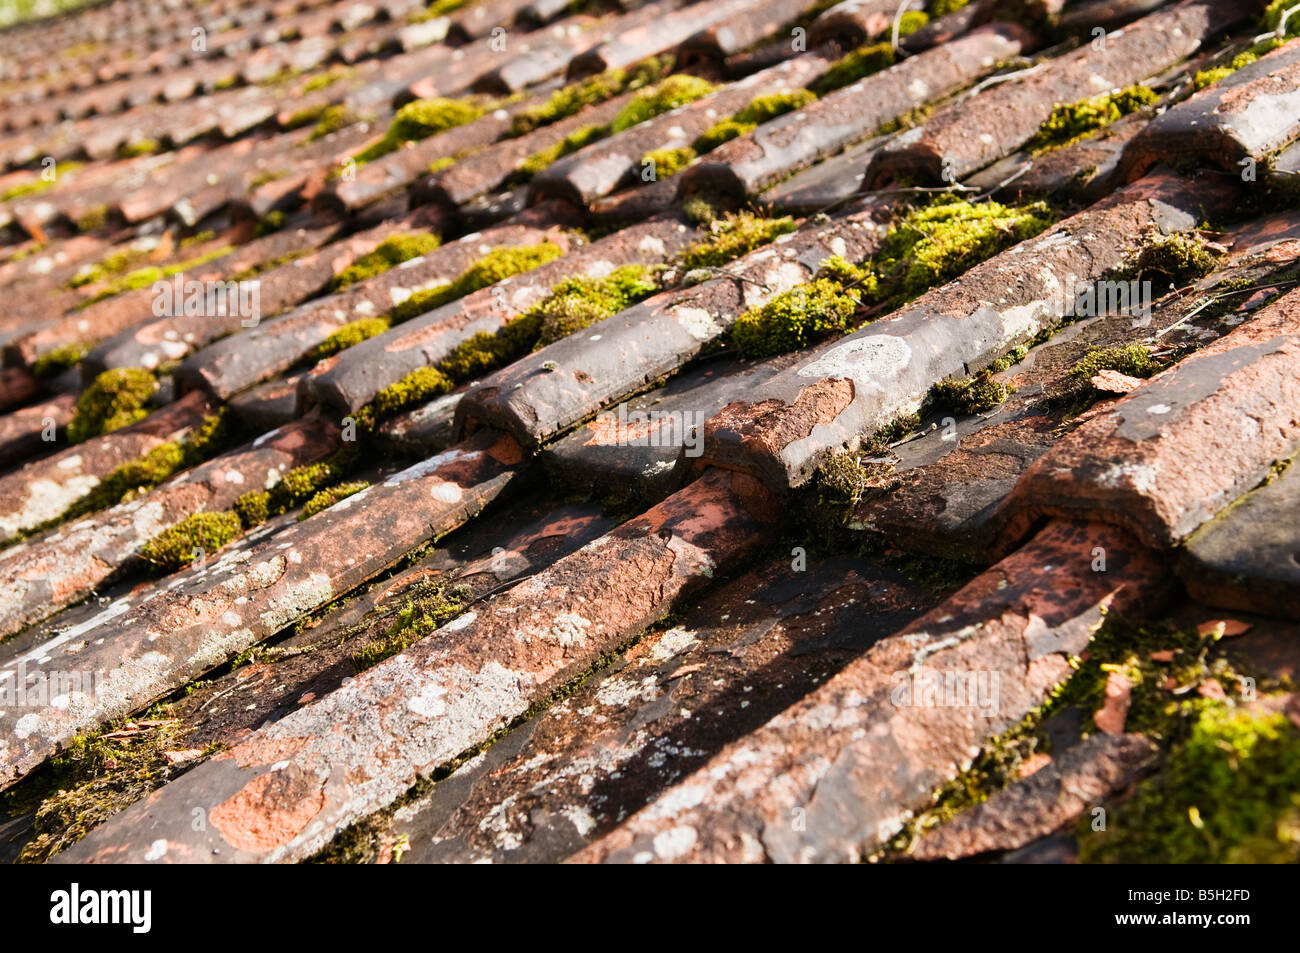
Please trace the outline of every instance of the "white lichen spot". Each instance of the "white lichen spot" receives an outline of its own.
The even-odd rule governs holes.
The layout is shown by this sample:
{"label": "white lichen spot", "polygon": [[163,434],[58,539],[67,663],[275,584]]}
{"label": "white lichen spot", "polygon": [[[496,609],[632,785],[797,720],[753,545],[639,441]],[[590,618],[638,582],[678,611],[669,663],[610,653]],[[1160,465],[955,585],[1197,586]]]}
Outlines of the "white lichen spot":
{"label": "white lichen spot", "polygon": [[655,852],[661,860],[671,862],[689,852],[697,842],[698,836],[696,831],[693,827],[682,825],[656,835],[653,842]]}

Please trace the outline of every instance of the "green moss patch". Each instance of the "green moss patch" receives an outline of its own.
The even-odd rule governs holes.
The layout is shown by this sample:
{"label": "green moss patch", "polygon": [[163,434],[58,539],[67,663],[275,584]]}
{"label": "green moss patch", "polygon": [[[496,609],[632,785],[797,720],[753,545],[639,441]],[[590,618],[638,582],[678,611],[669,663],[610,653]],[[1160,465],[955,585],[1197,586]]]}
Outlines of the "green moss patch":
{"label": "green moss patch", "polygon": [[813,480],[820,505],[839,509],[855,507],[863,500],[886,489],[893,481],[893,467],[887,463],[867,460],[865,453],[841,451],[832,455],[820,464]]}
{"label": "green moss patch", "polygon": [[588,327],[617,313],[657,291],[659,287],[653,269],[640,265],[622,266],[604,278],[577,276],[560,281],[543,300],[509,322],[497,334],[479,334],[457,347],[438,366],[438,371],[453,384],[463,383]]}
{"label": "green moss patch", "polygon": [[1113,808],[1104,831],[1079,832],[1080,859],[1084,862],[1149,863],[1295,863],[1300,860],[1300,735],[1284,714],[1210,704],[1197,714],[1188,736],[1174,745],[1160,771],[1139,784],[1133,797]]}
{"label": "green moss patch", "polygon": [[145,403],[158,390],[158,382],[150,371],[143,368],[119,368],[102,372],[90,386],[79,395],[75,405],[74,414],[67,427],[68,440],[72,443],[77,443],[124,427],[146,417]]}
{"label": "green moss patch", "polygon": [[585,108],[604,102],[618,95],[642,88],[661,79],[672,67],[672,57],[649,58],[628,69],[615,69],[571,83],[552,94],[546,102],[523,111],[512,119],[511,135],[518,136],[576,114]]}
{"label": "green moss patch", "polygon": [[1041,203],[1018,207],[992,202],[971,203],[948,196],[940,196],[928,205],[910,212],[889,231],[872,263],[878,284],[869,290],[874,301],[889,304],[901,304],[947,282],[996,254],[1039,233],[1050,225],[1053,219],[1051,211]]}
{"label": "green moss patch", "polygon": [[1131,345],[1093,349],[1087,352],[1070,372],[1071,377],[1082,380],[1088,380],[1105,370],[1115,371],[1131,377],[1145,379],[1151,377],[1161,369],[1161,365],[1153,358],[1150,351],[1140,343]]}
{"label": "green moss patch", "polygon": [[[768,357],[798,349],[847,332],[862,323],[854,317],[866,309],[891,310],[935,286],[941,285],[1011,245],[1037,234],[1051,223],[1051,214],[1043,204],[1016,208],[991,202],[976,204],[945,196],[902,217],[887,234],[877,255],[859,267],[836,257],[826,260],[812,282],[777,295],[771,301],[738,317],[729,339],[746,357]],[[985,402],[976,395],[992,398],[1001,386],[981,379],[977,382],[953,382],[946,386],[966,388],[967,394],[957,402],[960,407]]]}
{"label": "green moss patch", "polygon": [[128,247],[111,252],[95,263],[82,267],[65,283],[65,287],[74,288],[100,283],[125,272],[150,255],[149,250]]}
{"label": "green moss patch", "polygon": [[1091,383],[1092,378],[1104,371],[1114,371],[1133,378],[1146,379],[1162,370],[1162,366],[1145,346],[1136,343],[1127,345],[1091,349],[1085,353],[1064,378],[1052,387],[1046,406],[1062,411],[1067,416],[1074,416],[1093,404],[1102,395]]}
{"label": "green moss patch", "polygon": [[242,530],[240,519],[235,513],[206,511],[192,514],[153,538],[139,549],[141,556],[154,566],[166,572],[173,572],[190,564],[198,554],[212,554],[239,536]]}
{"label": "green moss patch", "polygon": [[58,163],[54,170],[54,176],[48,179],[39,174],[30,180],[11,187],[0,194],[0,201],[9,201],[41,193],[53,187],[60,177],[73,172],[83,165],[78,162]]}
{"label": "green moss patch", "polygon": [[422,585],[420,590],[400,611],[397,618],[382,636],[369,642],[351,656],[357,672],[361,672],[398,653],[434,631],[447,621],[459,614],[474,597],[474,590],[468,586],[453,586],[439,579]]}
{"label": "green moss patch", "polygon": [[468,123],[480,117],[485,111],[484,107],[473,102],[436,97],[409,103],[398,110],[383,138],[354,157],[358,163],[370,162],[396,151],[410,142],[419,141],[452,128]]}
{"label": "green moss patch", "polygon": [[605,125],[584,125],[570,133],[562,140],[527,157],[520,165],[515,176],[517,181],[527,181],[547,168],[559,159],[606,137],[609,133],[609,127]]}
{"label": "green moss patch", "polygon": [[426,402],[450,392],[454,386],[440,371],[433,367],[425,367],[416,370],[399,381],[383,389],[375,396],[367,407],[371,415],[381,417],[390,416],[409,406]]}
{"label": "green moss patch", "polygon": [[726,119],[720,121],[698,136],[691,146],[651,151],[643,157],[642,164],[653,161],[657,176],[666,177],[677,173],[695,159],[730,140],[750,133],[760,125],[781,115],[802,108],[817,99],[816,95],[805,88],[755,98],[745,107]]}
{"label": "green moss patch", "polygon": [[474,292],[495,284],[509,277],[529,271],[562,256],[562,248],[551,242],[542,242],[535,245],[504,247],[491,250],[452,281],[446,284],[416,292],[388,312],[387,319],[394,324],[405,321]]}
{"label": "green moss patch", "polygon": [[824,74],[808,85],[818,95],[824,95],[888,68],[896,63],[897,55],[890,41],[864,45],[846,54],[832,64]]}
{"label": "green moss patch", "polygon": [[359,121],[362,117],[344,105],[336,104],[327,107],[319,114],[312,132],[308,141],[316,141]]}
{"label": "green moss patch", "polygon": [[157,139],[135,139],[120,145],[117,151],[119,158],[126,159],[137,157],[157,154],[164,151],[164,146]]}
{"label": "green moss patch", "polygon": [[731,329],[730,340],[744,356],[754,358],[768,357],[804,348],[818,341],[845,333],[852,328],[852,319],[862,306],[856,289],[870,274],[835,256],[823,264],[813,281],[777,295],[771,301],[740,316]]}
{"label": "green moss patch", "polygon": [[[1266,39],[1254,44],[1237,54],[1228,62],[1199,71],[1194,75],[1194,87],[1198,91],[1216,83],[1239,70],[1256,62],[1262,57],[1282,45],[1284,41],[1276,36]],[[1288,33],[1294,32],[1300,25],[1300,17],[1293,15],[1288,22]]]}
{"label": "green moss patch", "polygon": [[1137,280],[1160,277],[1178,288],[1213,272],[1218,266],[1221,254],[1213,249],[1198,235],[1187,235],[1175,233],[1154,238],[1145,243],[1130,271]]}
{"label": "green moss patch", "polygon": [[41,863],[70,846],[103,822],[138,801],[217,749],[215,745],[203,750],[196,758],[179,760],[167,753],[183,747],[184,727],[169,705],[158,705],[136,720],[115,723],[97,735],[77,736],[31,780],[40,786],[14,788],[4,795],[6,809],[18,813],[34,812],[32,838],[19,855],[20,863]]}
{"label": "green moss patch", "polygon": [[314,498],[320,491],[339,483],[357,463],[359,452],[355,444],[347,444],[324,460],[294,468],[286,472],[270,490],[255,490],[241,495],[232,506],[232,512],[239,520],[244,529],[251,529],[271,518],[282,514]]}
{"label": "green moss patch", "polygon": [[1067,145],[1085,137],[1140,109],[1153,105],[1159,98],[1158,94],[1147,86],[1135,85],[1113,93],[1109,93],[1075,103],[1057,105],[1025,148],[1038,152]]}
{"label": "green moss patch", "polygon": [[188,259],[165,266],[148,265],[111,279],[98,291],[77,306],[79,309],[128,291],[149,287],[155,283],[190,269],[199,267],[234,251],[232,246],[220,246]]}
{"label": "green moss patch", "polygon": [[299,521],[307,519],[332,506],[341,500],[360,492],[370,486],[369,481],[352,481],[335,485],[317,492],[305,503],[298,517]]}
{"label": "green moss patch", "polygon": [[34,376],[42,379],[56,376],[60,373],[72,367],[76,366],[89,351],[89,347],[84,342],[75,342],[66,345],[62,345],[47,352],[37,359],[32,365],[31,370]]}
{"label": "green moss patch", "polygon": [[680,265],[688,271],[703,268],[719,267],[772,241],[781,235],[794,231],[796,226],[793,217],[767,218],[746,210],[713,219],[707,226],[708,237],[691,244],[681,256]]}
{"label": "green moss patch", "polygon": [[34,529],[28,535],[38,534],[65,521],[127,501],[159,484],[181,470],[197,465],[220,451],[230,441],[229,409],[221,408],[217,413],[207,417],[183,440],[166,442],[157,446],[140,458],[119,465],[89,492],[58,517]]}
{"label": "green moss patch", "polygon": [[414,233],[400,233],[389,236],[370,252],[361,256],[336,276],[332,284],[335,291],[380,274],[400,264],[427,254],[440,246],[441,240],[439,235],[427,232]]}
{"label": "green moss patch", "polygon": [[80,216],[75,223],[79,232],[84,233],[96,231],[106,224],[108,217],[108,205],[100,205],[91,208]]}
{"label": "green moss patch", "polygon": [[[1020,779],[1020,766],[1035,753],[1052,752],[1047,719],[1072,709],[1084,714],[1085,731],[1094,730],[1090,716],[1104,705],[1110,673],[1123,673],[1133,688],[1124,730],[1140,732],[1157,744],[1170,745],[1185,737],[1189,726],[1205,708],[1233,704],[1200,698],[1195,689],[1214,679],[1231,699],[1240,695],[1241,677],[1217,648],[1221,632],[1211,631],[1205,634],[1164,625],[1140,626],[1111,615],[1090,641],[1085,659],[1075,659],[1075,674],[1010,730],[986,742],[968,769],[937,790],[931,804],[914,816],[903,831],[876,856],[885,857],[905,854],[916,838]],[[1086,831],[1082,822],[1079,837],[1083,859],[1100,845],[1087,846],[1090,839],[1110,836]],[[1107,826],[1117,832],[1120,821],[1112,814]],[[1168,651],[1173,660],[1162,661],[1152,655]]]}
{"label": "green moss patch", "polygon": [[718,88],[713,84],[700,78],[684,74],[677,74],[639,92],[623,107],[610,124],[611,133],[616,134],[671,111],[714,92]]}
{"label": "green moss patch", "polygon": [[648,164],[654,168],[656,178],[666,178],[676,174],[688,166],[698,155],[692,147],[680,147],[651,150],[642,157],[641,164],[643,168]]}
{"label": "green moss patch", "polygon": [[1015,392],[1015,388],[995,380],[991,372],[986,370],[966,379],[944,379],[934,385],[929,396],[929,406],[936,411],[949,411],[958,415],[972,415],[987,412],[1002,404]]}
{"label": "green moss patch", "polygon": [[366,418],[385,417],[447,393],[460,384],[478,377],[619,312],[659,290],[657,270],[641,265],[622,266],[603,278],[576,276],[559,281],[547,296],[527,311],[513,319],[495,333],[480,332],[459,345],[435,367],[420,368],[378,393],[361,415]]}
{"label": "green moss patch", "polygon": [[373,316],[355,320],[346,324],[331,334],[308,353],[305,362],[311,364],[316,363],[388,330],[391,326],[391,322],[383,316]]}

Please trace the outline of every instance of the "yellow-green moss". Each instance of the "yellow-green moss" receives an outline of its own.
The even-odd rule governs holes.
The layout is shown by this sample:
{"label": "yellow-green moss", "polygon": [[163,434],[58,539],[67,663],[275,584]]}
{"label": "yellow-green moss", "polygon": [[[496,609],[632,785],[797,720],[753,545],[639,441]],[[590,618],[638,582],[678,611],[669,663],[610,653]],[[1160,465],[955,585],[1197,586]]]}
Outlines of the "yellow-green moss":
{"label": "yellow-green moss", "polygon": [[277,483],[268,490],[251,491],[238,497],[232,506],[232,513],[245,529],[250,529],[301,504],[310,500],[323,490],[339,482],[356,464],[360,451],[349,443],[324,460],[294,468],[285,473]]}
{"label": "yellow-green moss", "polygon": [[[824,263],[813,281],[777,295],[769,302],[740,316],[730,332],[731,341],[746,357],[768,357],[808,346],[817,341],[847,332],[856,326],[855,315],[866,305],[885,311],[901,305],[932,287],[943,284],[996,253],[1043,230],[1050,222],[1050,212],[1042,205],[1012,208],[995,203],[972,204],[945,195],[903,217],[887,234],[876,256],[860,267],[833,256]],[[976,389],[981,393],[991,389],[982,379]]]}
{"label": "yellow-green moss", "polygon": [[308,141],[315,141],[342,129],[360,120],[360,116],[344,105],[336,104],[327,107],[321,113],[310,136]]}
{"label": "yellow-green moss", "polygon": [[408,142],[419,141],[436,134],[472,121],[480,117],[485,110],[482,106],[469,101],[437,97],[411,102],[399,109],[383,138],[357,155],[356,162],[363,163],[372,161],[400,149]]}
{"label": "yellow-green moss", "polygon": [[696,158],[697,152],[692,147],[681,147],[652,150],[642,157],[641,166],[645,167],[648,163],[654,168],[656,178],[663,178],[670,177],[688,166]]}
{"label": "yellow-green moss", "polygon": [[730,140],[750,133],[759,125],[786,113],[805,107],[817,99],[816,93],[805,89],[799,89],[754,98],[748,105],[731,116],[718,122],[696,138],[690,149],[692,158],[706,153]]}
{"label": "yellow-green moss", "polygon": [[96,231],[106,224],[108,216],[108,205],[100,205],[91,208],[77,219],[76,224],[78,231],[84,233]]}
{"label": "yellow-green moss", "polygon": [[[1265,29],[1273,31],[1277,30],[1281,22],[1281,18],[1286,11],[1295,5],[1295,0],[1273,0],[1268,5],[1262,15],[1261,21]],[[1286,36],[1291,38],[1300,34],[1300,10],[1288,17],[1287,23]]]}
{"label": "yellow-green moss", "polygon": [[530,350],[536,350],[620,312],[657,291],[659,287],[653,270],[643,265],[627,265],[619,268],[602,278],[575,276],[557,283],[546,297],[527,312],[539,320],[538,336]]}
{"label": "yellow-green moss", "polygon": [[88,351],[88,346],[81,341],[60,346],[42,355],[32,364],[31,371],[38,378],[45,378],[52,377],[78,364]]}
{"label": "yellow-green moss", "polygon": [[166,572],[172,572],[190,564],[194,559],[196,550],[205,555],[214,553],[239,536],[242,530],[240,519],[234,513],[205,511],[192,514],[156,536],[141,547],[140,554],[146,561]]}
{"label": "yellow-green moss", "polygon": [[369,487],[370,483],[366,481],[353,481],[339,484],[317,492],[304,505],[297,520],[302,521],[332,506],[336,503]]}
{"label": "yellow-green moss", "polygon": [[864,45],[842,56],[831,65],[824,74],[809,84],[809,88],[818,95],[825,95],[892,66],[897,60],[897,55],[891,43],[886,41]]}
{"label": "yellow-green moss", "polygon": [[1070,376],[1077,379],[1088,380],[1105,370],[1115,371],[1131,377],[1145,379],[1151,377],[1161,369],[1161,365],[1153,358],[1150,351],[1140,343],[1131,345],[1090,349],[1070,371]]}
{"label": "yellow-green moss", "polygon": [[373,316],[355,320],[346,324],[331,334],[308,353],[306,360],[311,363],[315,363],[382,333],[391,327],[391,321],[383,316]]}
{"label": "yellow-green moss", "polygon": [[421,232],[417,233],[400,233],[389,236],[372,251],[360,257],[336,276],[332,284],[335,291],[380,274],[400,264],[427,254],[440,246],[441,237],[435,233]]}
{"label": "yellow-green moss", "polygon": [[1058,104],[1026,147],[1035,152],[1067,145],[1091,134],[1140,109],[1154,104],[1159,98],[1158,94],[1147,86],[1135,85],[1113,93],[1109,93],[1071,104]]}
{"label": "yellow-green moss", "polygon": [[329,107],[328,103],[318,103],[296,111],[284,122],[284,129],[293,130],[314,124],[319,121]]}
{"label": "yellow-green moss", "polygon": [[768,357],[804,348],[820,340],[842,334],[851,329],[853,317],[861,306],[857,289],[870,274],[836,256],[824,263],[813,281],[777,295],[767,303],[742,314],[736,321],[730,333],[731,341],[745,357]]}
{"label": "yellow-green moss", "polygon": [[397,382],[381,390],[372,400],[368,408],[373,414],[382,417],[391,415],[409,406],[426,402],[449,392],[454,385],[435,367],[424,367],[412,372]]}
{"label": "yellow-green moss", "polygon": [[728,141],[746,135],[757,127],[752,124],[738,121],[734,118],[728,118],[720,121],[698,136],[692,145],[691,149],[694,154],[704,154],[713,150]]}
{"label": "yellow-green moss", "polygon": [[421,639],[461,612],[474,596],[473,588],[463,585],[454,586],[437,579],[422,585],[417,595],[404,606],[397,618],[382,636],[369,642],[352,656],[353,665],[359,673],[398,653]]}
{"label": "yellow-green moss", "polygon": [[975,204],[948,196],[940,196],[930,203],[909,213],[888,232],[872,262],[877,284],[869,289],[873,302],[900,304],[958,276],[973,266],[1014,245],[1039,233],[1051,224],[1053,216],[1048,207],[1040,203],[1017,207],[989,201]]}
{"label": "yellow-green moss", "polygon": [[471,380],[615,314],[659,290],[655,270],[643,265],[627,265],[602,278],[575,276],[558,282],[544,299],[494,333],[480,332],[457,346],[435,367],[421,368],[379,393],[368,407],[365,416],[387,416],[446,393],[457,385]]}
{"label": "yellow-green moss", "polygon": [[270,492],[263,490],[258,491],[250,491],[238,497],[232,506],[232,511],[238,517],[244,529],[251,529],[262,524],[271,517],[270,502]]}
{"label": "yellow-green moss", "polygon": [[792,217],[767,218],[748,211],[742,211],[714,219],[708,226],[709,236],[690,245],[681,257],[681,266],[689,271],[697,268],[718,267],[772,241],[781,235],[793,231],[796,226]]}
{"label": "yellow-green moss", "polygon": [[488,287],[508,277],[529,271],[561,256],[563,252],[559,246],[550,242],[542,242],[535,245],[506,247],[491,250],[452,281],[446,284],[416,292],[388,312],[388,318],[394,323],[399,323],[438,307],[478,290]]}
{"label": "yellow-green moss", "polygon": [[1200,236],[1175,233],[1151,238],[1145,242],[1131,270],[1138,280],[1155,277],[1163,277],[1172,285],[1180,287],[1207,275],[1217,268],[1220,254],[1210,248]]}
{"label": "yellow-green moss", "polygon": [[635,94],[610,123],[610,131],[615,134],[647,121],[709,94],[717,88],[714,84],[700,78],[684,74],[678,74],[669,77],[654,85]]}
{"label": "yellow-green moss", "polygon": [[67,427],[68,439],[72,444],[124,427],[146,416],[145,404],[159,386],[151,371],[143,368],[119,368],[102,372],[90,386],[83,391],[76,401],[74,414]]}
{"label": "yellow-green moss", "polygon": [[0,194],[0,201],[8,201],[40,193],[54,186],[59,178],[73,172],[83,165],[78,162],[69,162],[56,164],[53,178],[47,179],[41,174],[30,180],[11,187],[7,190]]}
{"label": "yellow-green moss", "polygon": [[231,252],[232,246],[222,246],[195,257],[163,267],[152,265],[142,267],[110,280],[97,292],[79,304],[79,309],[128,291],[149,287],[159,281],[189,269],[199,267]]}
{"label": "yellow-green moss", "polygon": [[163,151],[163,146],[158,140],[145,138],[133,140],[122,144],[118,149],[119,158],[125,159],[156,154]]}
{"label": "yellow-green moss", "polygon": [[302,94],[313,92],[327,87],[349,76],[352,72],[351,68],[335,66],[326,72],[308,77],[302,88]]}
{"label": "yellow-green moss", "polygon": [[562,140],[527,157],[519,166],[516,173],[516,179],[525,181],[538,174],[559,159],[606,137],[609,133],[609,127],[605,125],[584,125],[570,133]]}
{"label": "yellow-green moss", "polygon": [[43,528],[126,501],[164,481],[178,471],[195,465],[212,456],[228,442],[230,432],[228,408],[223,408],[215,414],[205,418],[200,425],[183,440],[167,442],[155,447],[142,457],[118,466],[87,494],[77,501],[64,513]]}
{"label": "yellow-green moss", "polygon": [[254,233],[256,237],[264,237],[282,229],[286,220],[286,212],[274,210],[262,216],[256,224]]}
{"label": "yellow-green moss", "polygon": [[824,460],[815,473],[813,483],[820,505],[835,508],[854,508],[865,498],[888,488],[894,481],[894,467],[889,463],[867,460],[865,452],[838,451]]}
{"label": "yellow-green moss", "polygon": [[470,4],[474,0],[434,0],[430,4],[422,9],[414,11],[407,16],[407,23],[421,23],[446,15]]}
{"label": "yellow-green moss", "polygon": [[628,69],[615,69],[571,83],[554,93],[545,103],[526,109],[512,119],[511,135],[517,136],[576,114],[586,107],[600,103],[626,92],[637,90],[660,79],[672,68],[672,57],[652,57]]}
{"label": "yellow-green moss", "polygon": [[997,381],[989,371],[985,370],[971,377],[963,379],[943,379],[933,385],[929,397],[929,407],[936,411],[947,411],[960,415],[972,415],[989,411],[1004,403],[1015,391],[1014,387]]}
{"label": "yellow-green moss", "polygon": [[[130,729],[126,722],[114,722],[97,735],[73,737],[50,761],[39,780],[42,788],[33,802],[30,792],[17,787],[4,795],[6,810],[15,813],[32,813],[32,838],[23,848],[18,859],[20,863],[41,863],[83,838],[92,829],[138,801],[195,763],[176,764],[165,753],[183,747],[185,728],[169,705],[159,705],[137,717]],[[204,757],[217,749],[214,745],[203,750]]]}
{"label": "yellow-green moss", "polygon": [[1089,862],[1192,864],[1199,863],[1296,863],[1300,858],[1300,735],[1284,715],[1221,705],[1209,705],[1198,715],[1188,737],[1175,745],[1159,771],[1139,784],[1133,797],[1115,806],[1104,831],[1079,830],[1080,861]]}
{"label": "yellow-green moss", "polygon": [[272,270],[293,261],[313,253],[313,249],[307,248],[301,248],[296,250],[268,259],[231,274],[227,280],[232,281],[245,281]]}
{"label": "yellow-green moss", "polygon": [[150,251],[129,247],[111,252],[95,263],[84,266],[68,279],[65,286],[69,288],[76,288],[99,283],[124,272],[147,256]]}

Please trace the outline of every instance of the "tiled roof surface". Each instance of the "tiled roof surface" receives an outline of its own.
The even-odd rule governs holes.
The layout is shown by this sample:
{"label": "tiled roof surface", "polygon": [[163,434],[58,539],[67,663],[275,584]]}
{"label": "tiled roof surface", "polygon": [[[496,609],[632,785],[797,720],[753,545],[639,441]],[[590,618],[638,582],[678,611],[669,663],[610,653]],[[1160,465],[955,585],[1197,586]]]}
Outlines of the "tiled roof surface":
{"label": "tiled roof surface", "polygon": [[0,33],[0,857],[71,862],[446,861],[1296,861],[1300,827],[1300,476],[1300,212],[1300,11],[1262,0],[440,0],[110,1]]}

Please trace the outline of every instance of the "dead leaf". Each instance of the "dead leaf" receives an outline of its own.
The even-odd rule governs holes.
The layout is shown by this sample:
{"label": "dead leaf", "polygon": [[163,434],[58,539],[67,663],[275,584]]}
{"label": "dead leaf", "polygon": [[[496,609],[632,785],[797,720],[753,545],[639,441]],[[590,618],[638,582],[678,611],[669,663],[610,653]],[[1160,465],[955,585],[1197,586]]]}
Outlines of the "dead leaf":
{"label": "dead leaf", "polygon": [[1265,259],[1271,264],[1284,264],[1300,258],[1300,242],[1293,240],[1279,242],[1265,253]]}
{"label": "dead leaf", "polygon": [[1021,762],[1017,770],[1018,776],[1021,779],[1027,778],[1050,764],[1052,760],[1051,755],[1044,753],[1037,753]]}
{"label": "dead leaf", "polygon": [[168,763],[173,765],[183,763],[194,760],[202,756],[204,750],[195,748],[193,749],[185,749],[170,751],[164,751],[164,756]]}
{"label": "dead leaf", "polygon": [[1211,678],[1202,683],[1198,688],[1198,692],[1201,696],[1209,699],[1222,701],[1226,700],[1227,696],[1221,684],[1215,679]]}
{"label": "dead leaf", "polygon": [[1142,385],[1145,381],[1121,373],[1117,371],[1106,369],[1091,378],[1091,383],[1097,390],[1105,393],[1128,394]]}
{"label": "dead leaf", "polygon": [[1217,631],[1220,638],[1227,637],[1236,637],[1244,634],[1253,628],[1253,624],[1230,619],[1212,620],[1202,623],[1198,627],[1198,634],[1203,637]]}
{"label": "dead leaf", "polygon": [[1132,682],[1120,672],[1109,672],[1105,692],[1105,700],[1101,708],[1094,715],[1094,720],[1098,728],[1104,732],[1113,736],[1123,735],[1125,721],[1131,702]]}

